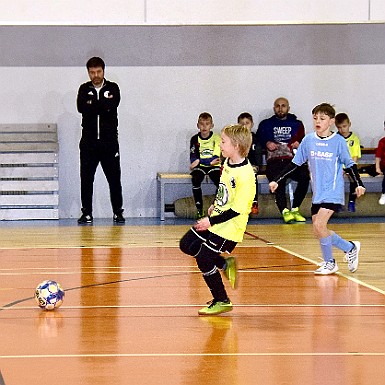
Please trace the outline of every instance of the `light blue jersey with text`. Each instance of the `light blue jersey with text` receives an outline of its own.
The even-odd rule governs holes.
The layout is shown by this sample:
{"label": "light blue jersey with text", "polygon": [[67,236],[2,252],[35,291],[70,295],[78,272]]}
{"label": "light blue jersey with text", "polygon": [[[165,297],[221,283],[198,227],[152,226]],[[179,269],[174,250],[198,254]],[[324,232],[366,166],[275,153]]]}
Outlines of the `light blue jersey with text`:
{"label": "light blue jersey with text", "polygon": [[344,205],[345,191],[344,187],[343,166],[347,167],[351,167],[355,164],[351,157],[345,140],[342,136],[335,133],[325,138],[321,138],[314,132],[306,135],[300,145],[292,162],[299,166],[304,164],[307,160],[311,177],[311,184],[313,193],[312,200],[312,204],[331,203]]}

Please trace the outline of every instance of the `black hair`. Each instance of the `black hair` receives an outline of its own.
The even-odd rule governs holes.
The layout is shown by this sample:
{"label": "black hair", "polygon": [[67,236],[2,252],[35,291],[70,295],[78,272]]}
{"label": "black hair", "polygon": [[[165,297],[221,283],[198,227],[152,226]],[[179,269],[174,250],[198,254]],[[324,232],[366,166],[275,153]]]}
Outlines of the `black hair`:
{"label": "black hair", "polygon": [[239,124],[240,120],[244,119],[248,119],[252,122],[253,122],[253,118],[251,114],[247,112],[245,112],[241,113],[238,117],[238,122]]}
{"label": "black hair", "polygon": [[101,67],[103,70],[104,72],[105,66],[104,60],[99,57],[93,57],[89,59],[86,64],[87,70],[88,70],[91,68]]}
{"label": "black hair", "polygon": [[349,122],[347,123],[350,123],[350,120],[347,114],[345,113],[338,113],[335,117],[335,124],[337,125],[342,124],[345,120]]}

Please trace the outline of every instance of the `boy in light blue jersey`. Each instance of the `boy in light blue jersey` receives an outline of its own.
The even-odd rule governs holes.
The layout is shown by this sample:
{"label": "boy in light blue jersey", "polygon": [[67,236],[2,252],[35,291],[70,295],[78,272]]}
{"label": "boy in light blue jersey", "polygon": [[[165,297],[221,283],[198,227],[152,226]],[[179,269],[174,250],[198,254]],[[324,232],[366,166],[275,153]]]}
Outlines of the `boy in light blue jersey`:
{"label": "boy in light blue jersey", "polygon": [[272,181],[269,185],[272,192],[278,187],[278,183],[307,161],[310,170],[313,195],[311,212],[314,232],[319,240],[324,262],[314,273],[322,275],[332,274],[338,271],[338,267],[333,255],[332,247],[334,246],[345,252],[345,259],[348,263],[348,267],[351,272],[355,272],[358,267],[358,257],[360,249],[360,241],[347,241],[327,228],[328,221],[334,212],[340,212],[344,204],[344,186],[343,171],[349,174],[356,187],[356,194],[358,198],[366,192],[359,175],[356,164],[351,157],[344,138],[331,130],[335,120],[335,110],[330,104],[322,103],[314,108],[312,112],[315,132],[306,135],[298,148],[297,152],[289,166],[277,177],[276,181]]}

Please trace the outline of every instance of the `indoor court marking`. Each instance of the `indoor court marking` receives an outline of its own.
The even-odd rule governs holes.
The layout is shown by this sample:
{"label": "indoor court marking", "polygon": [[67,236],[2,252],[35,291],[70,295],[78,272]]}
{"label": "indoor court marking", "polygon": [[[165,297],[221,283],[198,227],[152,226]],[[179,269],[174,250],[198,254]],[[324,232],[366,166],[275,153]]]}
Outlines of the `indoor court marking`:
{"label": "indoor court marking", "polygon": [[[196,385],[205,383],[212,368],[223,367],[221,376],[212,378],[212,384],[273,385],[280,383],[317,385],[322,383],[372,385],[381,385],[385,374],[384,361],[384,293],[349,276],[346,265],[340,264],[341,273],[325,277],[314,276],[315,263],[309,258],[268,241],[266,234],[246,242],[234,250],[240,268],[238,289],[233,291],[225,284],[234,306],[234,311],[215,317],[198,317],[197,310],[211,298],[192,257],[184,256],[175,245],[169,246],[80,247],[0,249],[1,266],[0,273],[3,288],[0,292],[0,357],[2,385],[46,382],[46,367],[60,361],[60,371],[50,373],[50,381],[58,385],[73,383],[100,385],[109,382],[119,385],[127,384],[127,373],[130,373],[130,383],[157,385],[167,380],[168,385]],[[63,307],[53,312],[41,311],[31,298],[36,284],[47,278],[59,281],[66,291]],[[320,367],[343,367],[342,371],[329,373]],[[360,382],[354,381],[358,366],[360,370]],[[255,372],[260,375],[256,383]]]}

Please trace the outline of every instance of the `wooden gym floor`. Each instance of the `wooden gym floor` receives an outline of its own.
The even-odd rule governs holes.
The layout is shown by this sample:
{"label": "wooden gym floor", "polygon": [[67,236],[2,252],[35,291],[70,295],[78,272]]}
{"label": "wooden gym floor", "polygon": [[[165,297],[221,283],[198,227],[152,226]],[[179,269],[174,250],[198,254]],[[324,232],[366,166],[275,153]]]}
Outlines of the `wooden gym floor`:
{"label": "wooden gym floor", "polygon": [[[234,306],[233,312],[213,317],[198,317],[197,311],[211,297],[192,258],[184,255],[178,250],[178,241],[188,228],[188,224],[133,225],[117,226],[102,222],[89,226],[78,226],[73,224],[14,224],[0,227],[0,385],[52,384],[59,385],[97,385],[101,384],[176,385],[218,384],[235,385],[326,385],[383,385],[385,380],[385,223],[336,223],[330,226],[345,238],[362,241],[359,270],[354,274],[349,273],[341,252],[336,251],[335,255],[340,267],[339,274],[319,278],[313,275],[320,253],[309,223],[293,225],[270,224],[256,220],[248,226],[244,242],[234,250],[240,268],[238,289],[234,291],[225,283]],[[67,293],[62,308],[51,312],[39,310],[32,297],[35,286],[46,278],[60,281]]]}

